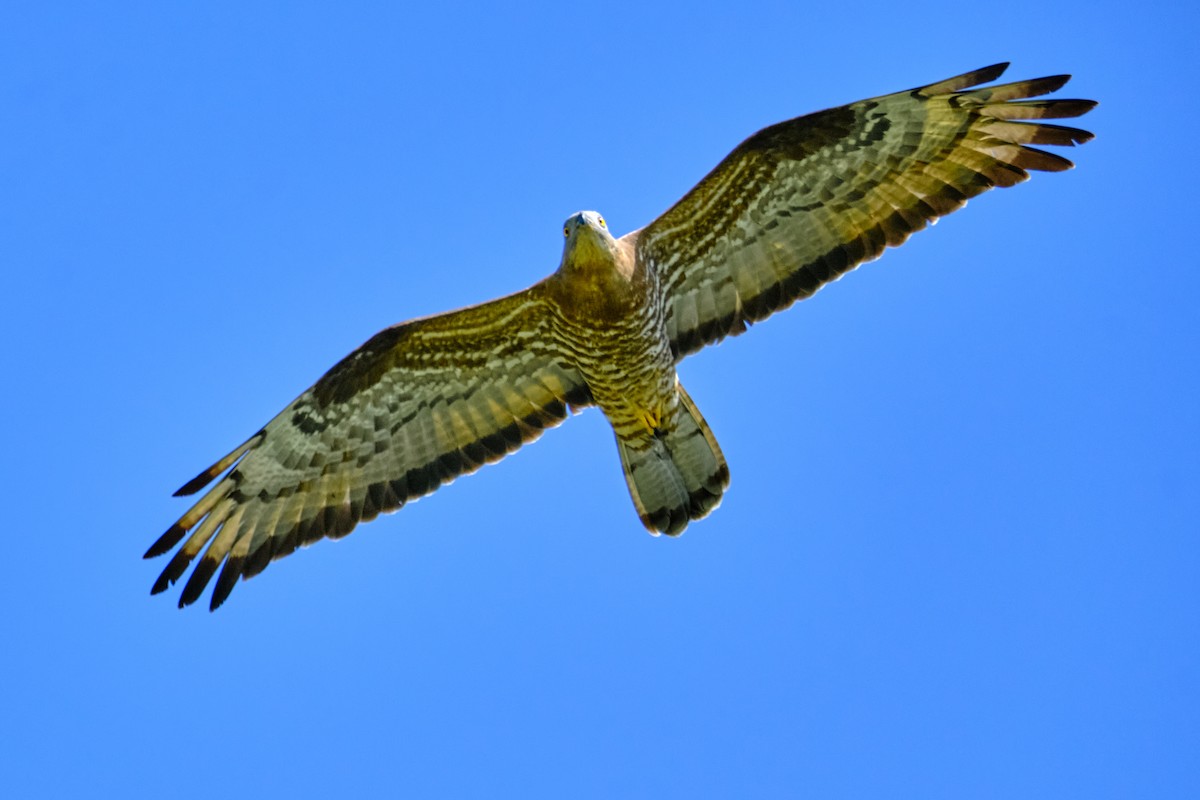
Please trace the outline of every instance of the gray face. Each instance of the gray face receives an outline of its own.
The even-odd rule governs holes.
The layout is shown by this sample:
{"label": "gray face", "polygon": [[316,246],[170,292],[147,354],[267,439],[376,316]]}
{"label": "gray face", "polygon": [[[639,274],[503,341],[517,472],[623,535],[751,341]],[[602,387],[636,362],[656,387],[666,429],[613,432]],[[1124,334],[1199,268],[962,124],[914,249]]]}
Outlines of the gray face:
{"label": "gray face", "polygon": [[606,222],[598,212],[592,211],[581,211],[572,215],[565,221],[563,231],[565,238],[569,241],[582,230],[588,229],[605,235],[600,238],[612,237],[607,230]]}
{"label": "gray face", "polygon": [[567,218],[563,225],[563,264],[580,259],[591,260],[597,257],[611,259],[617,241],[608,230],[608,225],[597,211],[578,211]]}
{"label": "gray face", "polygon": [[603,217],[596,211],[580,211],[568,218],[564,223],[563,232],[565,238],[563,254],[563,266],[587,262],[596,263],[611,262],[616,247],[615,240],[609,231]]}

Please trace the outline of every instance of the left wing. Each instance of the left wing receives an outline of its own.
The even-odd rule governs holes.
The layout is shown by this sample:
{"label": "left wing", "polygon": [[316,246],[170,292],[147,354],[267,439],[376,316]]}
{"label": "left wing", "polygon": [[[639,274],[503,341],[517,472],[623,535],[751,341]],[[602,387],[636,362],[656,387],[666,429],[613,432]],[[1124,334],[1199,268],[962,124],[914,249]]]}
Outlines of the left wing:
{"label": "left wing", "polygon": [[195,601],[223,563],[209,607],[219,607],[241,577],[252,577],[276,559],[321,538],[346,536],[357,524],[435,490],[440,485],[500,458],[564,420],[571,409],[592,402],[582,376],[556,358],[553,314],[543,295],[543,283],[502,299],[385,329],[348,356],[251,438],[178,491],[177,495],[194,493],[233,467],[145,553],[147,558],[166,553],[191,533],[158,578],[151,593],[165,591],[208,546],[181,593],[180,608]]}
{"label": "left wing", "polygon": [[1062,171],[1074,165],[1060,156],[1027,146],[1031,144],[1071,145],[1088,141],[1093,135],[1080,129],[1020,121],[1080,116],[1097,105],[1089,100],[1023,100],[1060,89],[1070,76],[1057,76],[966,91],[959,91],[998,78],[1008,65],[1000,64],[923,87],[804,116],[766,128],[746,140],[673,207],[642,230],[633,232],[639,259],[659,273],[667,300],[666,328],[678,359],[813,294],[823,285],[906,240],[909,235],[993,186],[1007,187],[1029,178],[1027,170]]}

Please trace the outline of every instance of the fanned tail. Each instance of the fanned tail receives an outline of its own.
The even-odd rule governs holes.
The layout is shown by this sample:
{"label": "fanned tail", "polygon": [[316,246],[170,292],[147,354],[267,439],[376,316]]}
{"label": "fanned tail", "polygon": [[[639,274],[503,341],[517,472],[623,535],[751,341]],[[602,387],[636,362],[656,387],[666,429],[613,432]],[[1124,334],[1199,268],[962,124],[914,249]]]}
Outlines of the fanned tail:
{"label": "fanned tail", "polygon": [[680,401],[674,418],[656,434],[636,439],[618,437],[617,444],[630,493],[642,523],[654,534],[680,535],[690,521],[701,519],[717,507],[729,482],[729,471],[724,457],[709,427],[682,386],[678,385]]}

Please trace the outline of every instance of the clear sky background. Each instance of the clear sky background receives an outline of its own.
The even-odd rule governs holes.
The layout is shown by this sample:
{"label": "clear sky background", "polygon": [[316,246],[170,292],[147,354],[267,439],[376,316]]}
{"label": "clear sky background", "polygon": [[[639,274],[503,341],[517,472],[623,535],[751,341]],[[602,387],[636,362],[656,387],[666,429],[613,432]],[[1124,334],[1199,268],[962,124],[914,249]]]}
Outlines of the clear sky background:
{"label": "clear sky background", "polygon": [[[343,3],[6,3],[0,15],[0,242],[5,514],[0,628],[1,779],[5,796],[890,797],[1200,797],[1200,455],[1196,237],[1196,15],[1184,3],[822,4],[747,1],[730,4],[536,4],[469,7]],[[1013,79],[1074,72],[1064,95],[1102,101],[1083,122],[1098,138],[1069,154],[1079,168],[991,194],[788,312],[683,363],[680,373],[722,444],[733,478],[721,509],[676,540],[646,536],[631,507],[607,424],[591,409],[518,453],[336,543],[319,542],[240,586],[216,614],[147,593],[163,564],[140,554],[188,505],[170,492],[246,437],[377,328],[524,288],[557,267],[562,219],[580,208],[598,208],[620,234],[665,210],[749,133],[790,116],[937,80],[1005,59]]]}

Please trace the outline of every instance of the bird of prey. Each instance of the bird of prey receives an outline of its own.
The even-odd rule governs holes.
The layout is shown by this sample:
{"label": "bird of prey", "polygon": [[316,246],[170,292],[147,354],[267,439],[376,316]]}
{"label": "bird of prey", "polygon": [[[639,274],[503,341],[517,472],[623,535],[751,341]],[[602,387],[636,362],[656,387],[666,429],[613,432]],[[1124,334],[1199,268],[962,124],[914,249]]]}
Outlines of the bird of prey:
{"label": "bird of prey", "polygon": [[1075,145],[1091,139],[1090,132],[1040,121],[1081,116],[1096,105],[1090,100],[1032,98],[1060,89],[1069,75],[972,88],[998,79],[1008,64],[999,64],[920,87],[802,116],[764,129],[747,139],[665,213],[642,228],[615,239],[601,214],[585,210],[566,219],[561,263],[553,274],[528,289],[486,303],[385,328],[342,360],[255,434],[179,490],[179,496],[218,482],[147,550],[146,558],[168,553],[186,537],[153,586],[153,594],[167,589],[200,557],[180,596],[180,608],[195,602],[221,566],[209,607],[223,603],[238,580],[259,574],[269,563],[323,537],[340,538],[367,521],[505,456],[584,406],[597,405],[611,425],[630,494],[641,521],[653,533],[676,535],[718,506],[730,475],[717,440],[675,373],[678,361],[804,298],[986,190],[1027,180],[1028,170],[1061,171],[1073,166],[1069,160],[1029,145]]}

